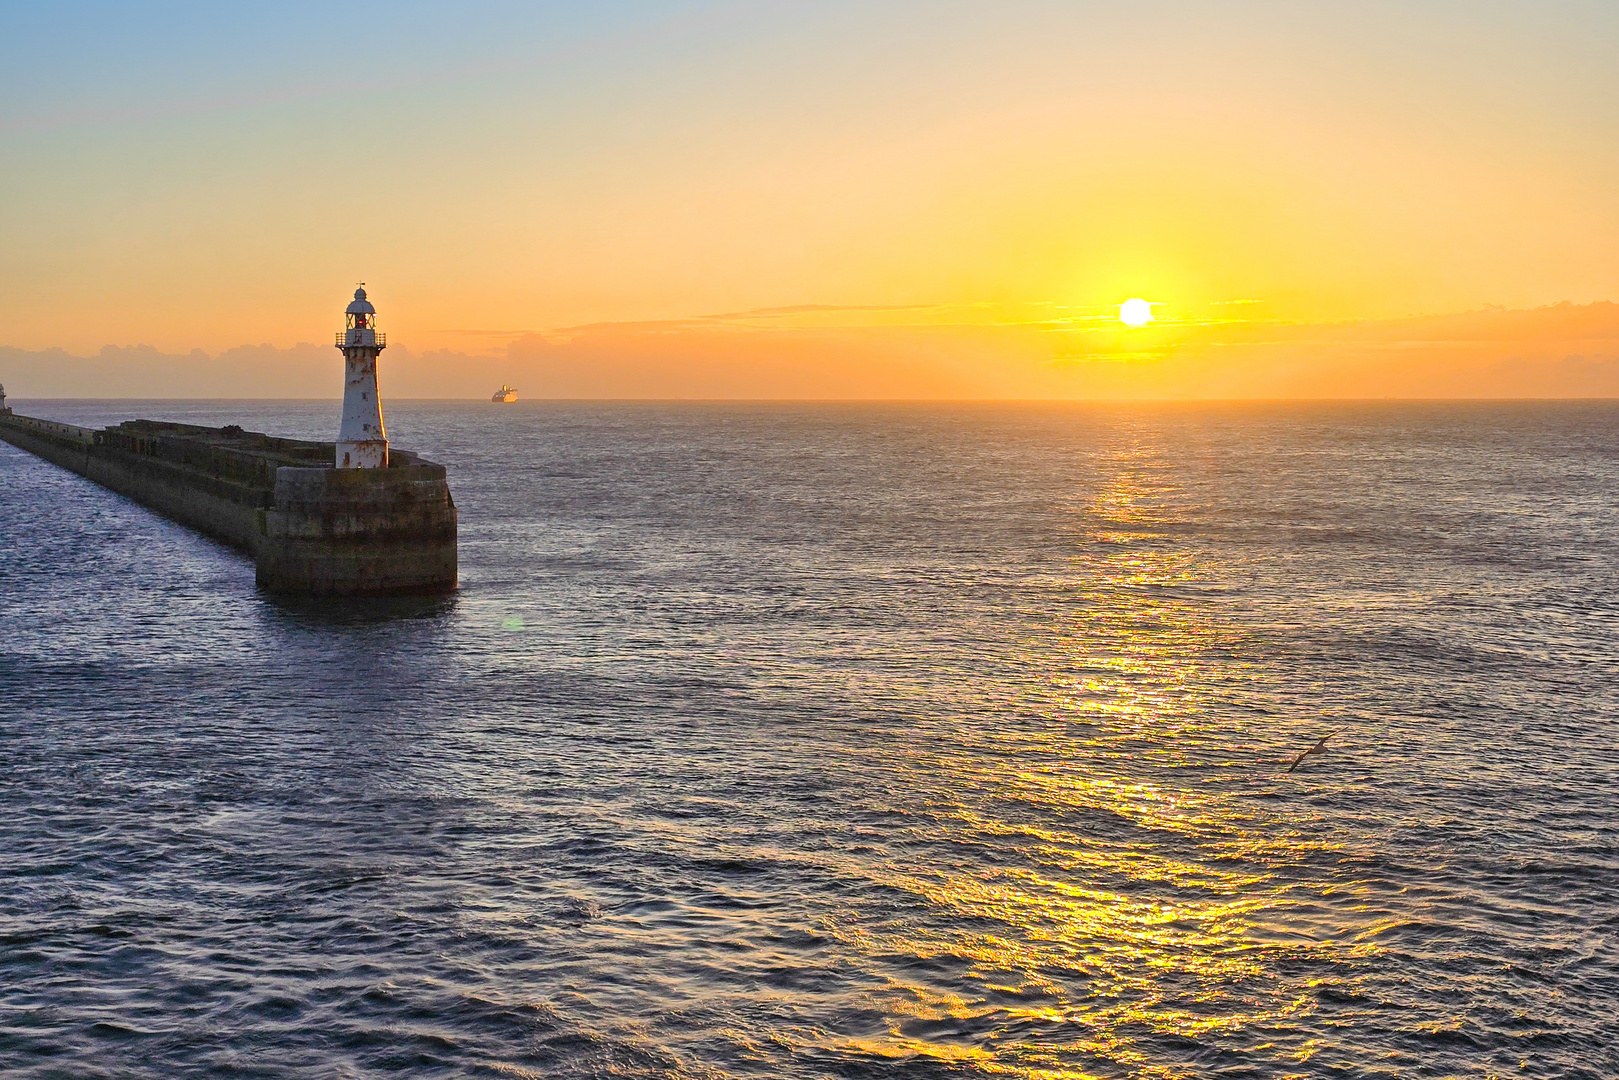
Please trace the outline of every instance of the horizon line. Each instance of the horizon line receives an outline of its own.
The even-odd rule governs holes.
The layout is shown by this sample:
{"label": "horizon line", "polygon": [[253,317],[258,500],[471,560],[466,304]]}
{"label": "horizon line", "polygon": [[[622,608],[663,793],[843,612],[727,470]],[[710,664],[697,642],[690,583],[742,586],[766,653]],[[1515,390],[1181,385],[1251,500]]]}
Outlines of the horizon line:
{"label": "horizon line", "polygon": [[[1619,402],[1619,395],[1549,396],[1388,396],[1366,397],[1334,396],[1252,397],[809,397],[534,397],[503,405],[575,403],[710,404],[1175,404],[1199,404],[1368,403],[1372,404],[1423,403],[1498,403]],[[10,402],[181,402],[342,403],[342,397],[38,397],[20,398],[8,395]],[[484,397],[398,397],[388,397],[387,402],[497,404]]]}

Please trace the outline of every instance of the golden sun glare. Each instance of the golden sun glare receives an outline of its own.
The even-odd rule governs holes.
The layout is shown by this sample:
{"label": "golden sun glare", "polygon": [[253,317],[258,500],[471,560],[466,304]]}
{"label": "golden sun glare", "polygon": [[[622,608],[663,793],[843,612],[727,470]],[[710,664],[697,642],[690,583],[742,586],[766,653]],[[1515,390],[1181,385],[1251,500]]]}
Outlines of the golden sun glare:
{"label": "golden sun glare", "polygon": [[1134,327],[1143,325],[1153,320],[1152,306],[1148,301],[1138,298],[1131,298],[1119,306],[1119,320],[1127,325]]}

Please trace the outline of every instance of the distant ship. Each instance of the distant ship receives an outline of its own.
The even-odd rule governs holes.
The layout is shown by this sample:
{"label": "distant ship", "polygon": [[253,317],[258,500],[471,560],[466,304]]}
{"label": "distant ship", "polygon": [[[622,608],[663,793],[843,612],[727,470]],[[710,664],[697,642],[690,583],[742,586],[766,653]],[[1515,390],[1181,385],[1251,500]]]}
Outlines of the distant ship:
{"label": "distant ship", "polygon": [[516,388],[503,384],[502,388],[492,395],[491,401],[495,403],[515,403],[518,399],[518,393]]}

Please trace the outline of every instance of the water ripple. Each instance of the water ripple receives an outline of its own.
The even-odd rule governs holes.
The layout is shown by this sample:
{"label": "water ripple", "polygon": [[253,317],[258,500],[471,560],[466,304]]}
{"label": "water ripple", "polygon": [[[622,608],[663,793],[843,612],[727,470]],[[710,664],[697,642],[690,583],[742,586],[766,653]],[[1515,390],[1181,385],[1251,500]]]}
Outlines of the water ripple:
{"label": "water ripple", "polygon": [[[270,602],[241,558],[73,476],[0,444],[0,1070],[17,1077],[320,1076],[1359,1076],[1619,1076],[1619,767],[1612,754],[1619,666],[1610,644],[1619,601],[1619,407],[1608,404],[1119,407],[398,404],[389,415],[398,443],[448,462],[462,518],[463,591],[451,600],[347,605]],[[332,419],[319,403],[142,403],[140,414],[320,437]],[[80,424],[126,419],[128,403],[56,402],[23,408]],[[1330,730],[1329,750],[1287,774],[1290,759]]]}

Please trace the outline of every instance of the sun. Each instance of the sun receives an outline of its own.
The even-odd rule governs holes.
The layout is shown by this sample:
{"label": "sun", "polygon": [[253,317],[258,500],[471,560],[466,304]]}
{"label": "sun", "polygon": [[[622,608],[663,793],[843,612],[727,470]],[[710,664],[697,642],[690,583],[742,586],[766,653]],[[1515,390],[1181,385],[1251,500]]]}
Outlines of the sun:
{"label": "sun", "polygon": [[1152,306],[1148,301],[1138,298],[1131,298],[1119,306],[1119,320],[1127,325],[1134,327],[1141,326],[1153,320]]}

